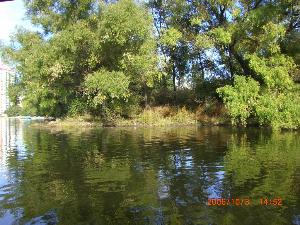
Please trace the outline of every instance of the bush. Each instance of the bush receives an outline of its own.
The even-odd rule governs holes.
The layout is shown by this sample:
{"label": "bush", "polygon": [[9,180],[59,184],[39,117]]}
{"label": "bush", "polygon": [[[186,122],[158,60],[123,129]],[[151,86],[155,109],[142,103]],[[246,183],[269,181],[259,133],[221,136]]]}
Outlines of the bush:
{"label": "bush", "polygon": [[295,129],[300,127],[300,97],[292,93],[282,93],[278,95],[267,93],[260,96],[255,107],[255,112],[260,124],[263,125],[271,125],[275,129],[285,128],[290,129]]}
{"label": "bush", "polygon": [[172,117],[172,121],[179,123],[187,124],[191,124],[195,123],[195,115],[187,110],[184,106],[183,108],[179,109],[176,114]]}
{"label": "bush", "polygon": [[14,106],[10,106],[5,112],[5,114],[8,114],[6,115],[10,117],[13,116],[18,116],[22,115],[22,109],[21,107],[17,105],[12,105]]}
{"label": "bush", "polygon": [[251,78],[247,78],[243,76],[237,76],[234,81],[234,85],[232,86],[227,85],[221,88],[217,88],[217,93],[222,97],[226,107],[231,117],[233,124],[241,123],[244,127],[247,123],[247,119],[254,113],[254,106],[257,100],[260,88],[259,83]]}
{"label": "bush", "polygon": [[225,86],[217,90],[221,97],[222,97],[233,123],[235,124],[239,123],[245,126],[249,118],[252,117],[258,121],[260,125],[268,125],[275,129],[279,129],[283,128],[288,129],[295,129],[300,127],[300,98],[299,92],[294,85],[287,90],[281,91],[268,88],[261,88],[258,82],[250,78],[238,76],[235,79],[233,86]]}
{"label": "bush", "polygon": [[132,120],[126,120],[120,119],[117,121],[118,125],[142,125],[159,126],[176,125],[181,124],[179,125],[195,124],[196,122],[195,118],[195,114],[189,111],[184,107],[179,109],[174,108],[176,107],[164,106],[160,106],[158,107],[154,107],[152,108],[148,107],[146,108]]}
{"label": "bush", "polygon": [[192,90],[188,88],[182,88],[175,90],[177,91],[167,89],[165,88],[160,88],[162,89],[155,90],[152,92],[153,98],[153,102],[155,102],[157,106],[158,105],[163,105],[174,104],[181,107],[186,106],[192,107],[197,105],[195,104],[197,104],[195,100],[196,98],[194,90]]}
{"label": "bush", "polygon": [[76,98],[78,99],[74,99],[70,105],[68,112],[68,115],[71,116],[76,116],[84,114],[87,110],[87,103],[85,101],[81,101],[83,100]]}

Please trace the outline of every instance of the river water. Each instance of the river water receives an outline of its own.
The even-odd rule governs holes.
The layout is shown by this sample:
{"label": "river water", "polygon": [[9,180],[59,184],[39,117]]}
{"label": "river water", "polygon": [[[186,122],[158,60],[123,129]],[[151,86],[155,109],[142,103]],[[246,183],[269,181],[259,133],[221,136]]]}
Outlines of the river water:
{"label": "river water", "polygon": [[276,133],[256,128],[240,129],[215,127],[205,128],[196,126],[159,128],[119,128],[56,130],[30,127],[30,122],[0,118],[0,224],[52,224],[81,225],[92,224],[194,224],[221,225],[300,224],[300,132],[284,132]]}

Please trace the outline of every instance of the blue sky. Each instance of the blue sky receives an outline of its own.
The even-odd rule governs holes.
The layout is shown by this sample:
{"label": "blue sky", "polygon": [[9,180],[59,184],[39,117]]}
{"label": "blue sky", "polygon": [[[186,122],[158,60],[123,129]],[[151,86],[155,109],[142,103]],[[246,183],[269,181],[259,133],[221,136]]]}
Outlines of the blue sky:
{"label": "blue sky", "polygon": [[25,20],[25,10],[23,2],[23,0],[13,0],[15,1],[1,2],[0,5],[0,40],[5,43],[8,43],[10,34],[14,32],[16,26],[23,26],[27,28],[31,27],[29,20]]}

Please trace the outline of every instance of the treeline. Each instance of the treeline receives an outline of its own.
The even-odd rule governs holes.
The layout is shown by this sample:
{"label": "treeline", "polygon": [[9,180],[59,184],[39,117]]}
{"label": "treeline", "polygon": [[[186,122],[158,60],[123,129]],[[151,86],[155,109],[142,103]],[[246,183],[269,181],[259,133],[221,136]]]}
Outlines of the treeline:
{"label": "treeline", "polygon": [[22,99],[22,112],[31,115],[45,115],[58,117],[88,114],[102,118],[118,116],[126,118],[133,117],[146,106],[169,105],[195,108],[200,104],[211,101],[223,102],[233,123],[245,125],[250,121],[263,125],[270,125],[275,128],[298,128],[300,124],[300,77],[299,73],[300,53],[300,3],[296,0],[208,0],[195,1],[180,0],[136,2],[132,0],[109,1],[83,0],[66,1],[58,0],[25,0],[28,17],[39,30],[35,32],[24,29],[17,29],[10,46],[3,47],[6,59],[14,65],[19,75],[18,83],[10,87],[9,92],[10,98],[14,104],[9,111],[18,113],[18,102]]}

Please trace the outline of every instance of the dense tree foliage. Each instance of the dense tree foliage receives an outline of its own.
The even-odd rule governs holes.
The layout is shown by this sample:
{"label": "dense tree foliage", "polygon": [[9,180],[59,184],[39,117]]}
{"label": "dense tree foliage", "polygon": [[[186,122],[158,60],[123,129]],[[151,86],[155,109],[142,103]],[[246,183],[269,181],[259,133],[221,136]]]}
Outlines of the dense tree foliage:
{"label": "dense tree foliage", "polygon": [[152,21],[145,8],[129,0],[123,0],[113,4],[101,4],[97,6],[94,1],[83,1],[76,4],[71,4],[64,1],[27,1],[28,12],[33,22],[43,27],[43,33],[18,30],[15,36],[16,47],[7,50],[11,58],[16,64],[17,69],[21,75],[21,82],[17,85],[22,86],[19,95],[24,96],[22,103],[25,111],[31,114],[37,114],[57,116],[65,115],[69,112],[76,113],[89,112],[99,116],[107,108],[113,110],[116,105],[136,103],[135,99],[153,85],[153,81],[158,75],[156,68],[155,44],[152,32]]}
{"label": "dense tree foliage", "polygon": [[27,13],[32,23],[40,27],[41,32],[18,30],[12,46],[6,49],[7,56],[16,66],[21,78],[18,84],[19,96],[23,96],[23,107],[26,113],[58,116],[87,113],[104,116],[112,113],[129,117],[139,106],[161,104],[187,105],[193,107],[212,98],[223,100],[233,123],[245,125],[251,120],[263,125],[270,125],[276,128],[296,128],[300,126],[299,62],[300,52],[300,6],[298,0],[212,0],[198,1],[176,0],[167,1],[161,0],[150,0],[144,5],[131,0],[109,1],[82,0],[72,1],[57,0],[53,1],[26,0]]}
{"label": "dense tree foliage", "polygon": [[209,91],[211,86],[214,92],[216,88],[227,84],[231,86],[220,87],[217,91],[223,99],[233,122],[237,122],[245,125],[250,117],[257,119],[260,124],[270,124],[274,127],[293,128],[300,127],[299,88],[296,83],[300,71],[296,69],[299,64],[299,36],[299,3],[295,1],[266,1],[262,0],[250,1],[223,0],[217,1],[154,1],[150,2],[159,38],[159,46],[166,62],[165,70],[173,77],[174,90],[183,85],[182,80],[191,81],[198,100],[213,94]]}

